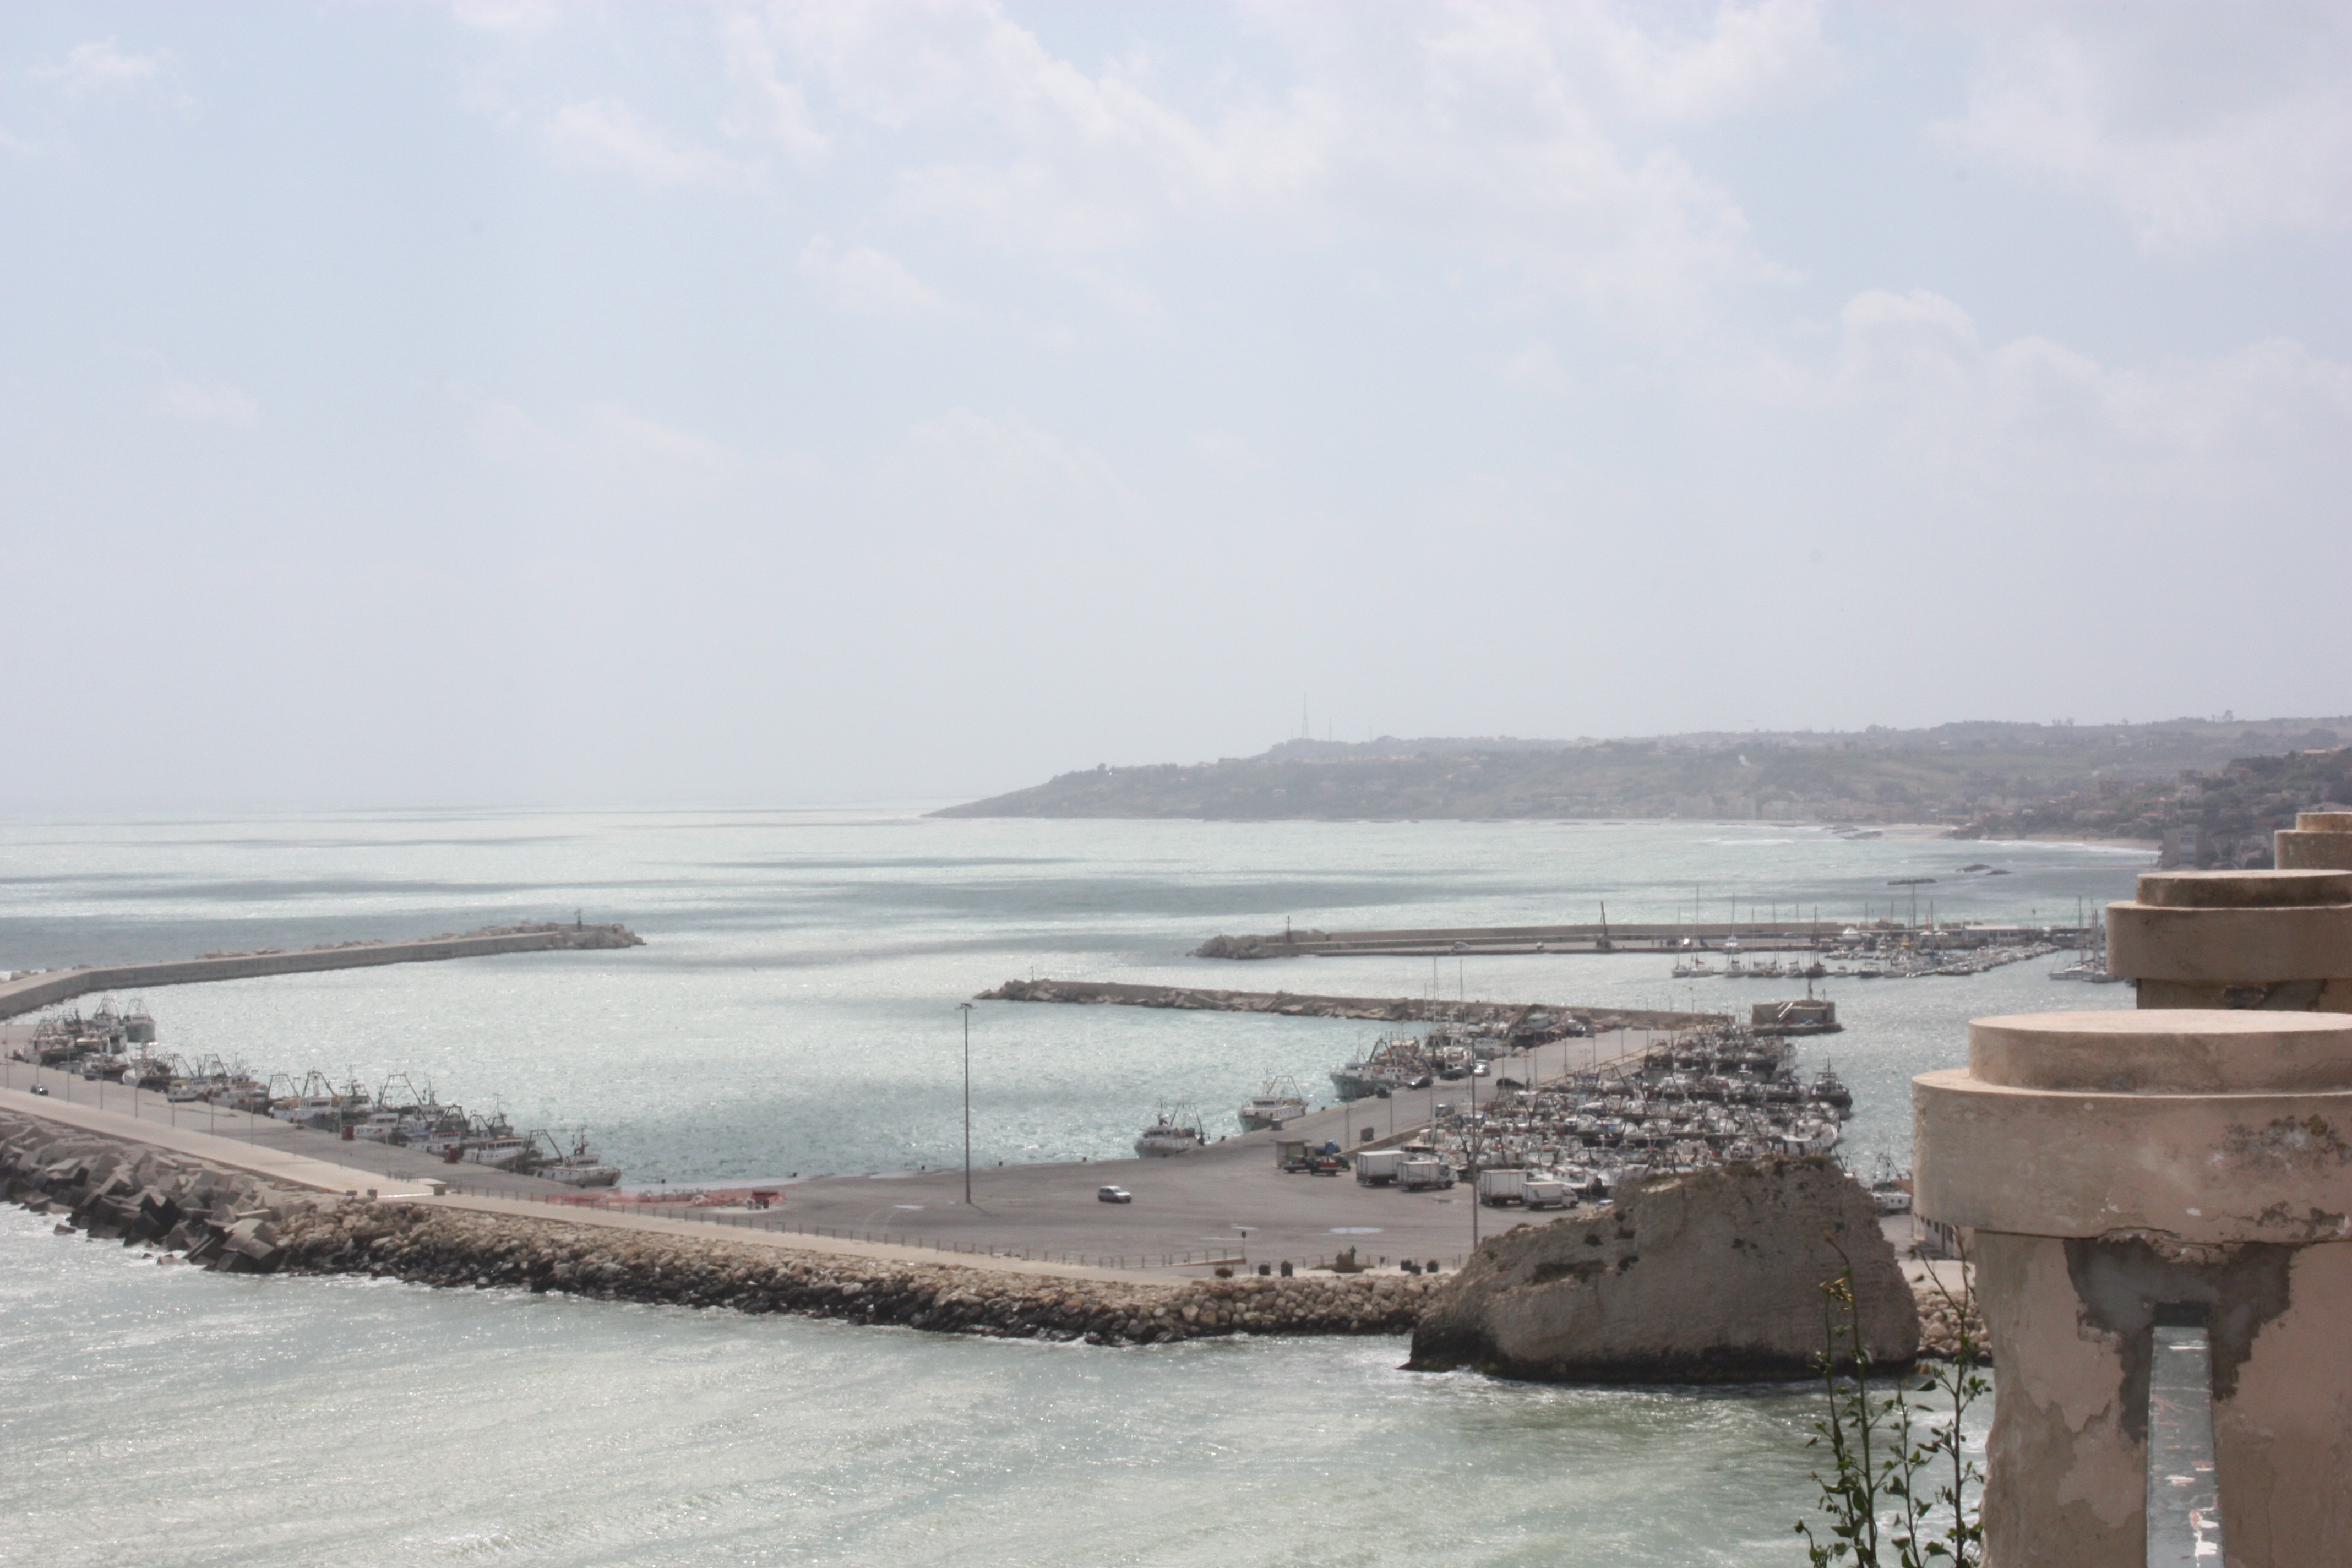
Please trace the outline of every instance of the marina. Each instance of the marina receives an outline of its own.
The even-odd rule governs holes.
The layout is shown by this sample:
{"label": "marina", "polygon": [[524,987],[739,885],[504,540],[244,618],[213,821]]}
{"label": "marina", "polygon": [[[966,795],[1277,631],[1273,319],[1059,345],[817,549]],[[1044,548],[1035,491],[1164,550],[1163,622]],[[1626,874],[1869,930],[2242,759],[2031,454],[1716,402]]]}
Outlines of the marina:
{"label": "marina", "polygon": [[[1567,1132],[1590,1100],[1570,1079],[1617,1068],[1610,1081],[1652,1093],[1646,1052],[1802,995],[1802,984],[1763,987],[1714,1015],[1674,1006],[1656,953],[1466,960],[1473,997],[1433,1002],[1428,961],[1373,959],[1343,985],[1311,985],[1302,969],[1258,971],[1274,1001],[1243,1008],[979,1003],[972,1013],[973,1203],[963,1203],[960,1019],[950,1004],[1002,978],[1034,946],[1040,972],[1181,990],[1213,977],[1169,954],[1204,896],[1237,900],[1251,878],[1286,886],[1337,852],[1315,827],[1274,829],[1245,846],[1187,843],[1181,869],[1153,868],[1117,836],[1084,847],[1088,885],[1160,889],[1143,912],[1105,929],[1102,900],[1060,888],[1065,868],[1003,868],[1031,852],[1017,830],[958,823],[971,866],[941,870],[931,826],[885,837],[866,828],[600,824],[584,841],[616,847],[592,874],[656,888],[678,858],[732,867],[796,856],[805,869],[708,873],[675,894],[640,892],[632,922],[660,933],[654,951],[490,957],[467,965],[353,969],[147,993],[163,1041],[234,1042],[250,1058],[320,1063],[328,1084],[379,1090],[396,1072],[442,1100],[488,1108],[513,1095],[517,1128],[591,1124],[628,1185],[586,1190],[120,1084],[0,1060],[0,1076],[26,1098],[37,1079],[51,1091],[38,1103],[134,1121],[158,1138],[209,1128],[257,1166],[365,1171],[326,1179],[510,1215],[624,1221],[624,1235],[744,1238],[841,1268],[971,1266],[1048,1282],[1095,1270],[1163,1281],[1170,1289],[1258,1280],[1298,1286],[1357,1278],[1412,1283],[1405,1264],[1447,1278],[1477,1237],[1590,1210],[1596,1198],[1540,1173],[1541,1151],[1559,1131],[1493,1110],[1505,1079],[1541,1086],[1532,1108],[1562,1107]],[[1391,1534],[1414,1528],[1403,1513],[1379,1514],[1387,1477],[1327,1509],[1332,1474],[1347,1475],[1399,1423],[1410,1436],[1381,1450],[1424,1462],[1479,1429],[1509,1435],[1475,1460],[1517,1479],[1489,1507],[1539,1484],[1548,1499],[1593,1483],[1575,1528],[1590,1562],[1699,1562],[1727,1538],[1717,1525],[1702,1537],[1661,1533],[1629,1507],[1603,1444],[1561,1479],[1562,1437],[1513,1415],[1576,1402],[1578,1426],[1675,1470],[1677,1507],[1690,1498],[1691,1475],[1729,1474],[1753,1508],[1756,1475],[1784,1460],[1801,1480],[1801,1453],[1790,1459],[1792,1415],[1748,1438],[1727,1435],[1726,1420],[1760,1407],[1718,1397],[1533,1389],[1399,1372],[1395,1338],[1290,1341],[1270,1333],[1123,1351],[857,1328],[837,1289],[825,1321],[536,1294],[503,1271],[426,1255],[415,1277],[457,1287],[436,1290],[362,1277],[225,1280],[39,1232],[20,1292],[61,1267],[141,1268],[131,1300],[153,1300],[173,1322],[206,1294],[238,1290],[238,1322],[339,1368],[331,1385],[264,1358],[230,1381],[179,1359],[163,1370],[186,1410],[160,1403],[152,1381],[128,1416],[200,1432],[248,1451],[268,1431],[222,1438],[223,1413],[266,1405],[270,1424],[297,1424],[346,1377],[353,1349],[378,1362],[395,1352],[369,1325],[411,1303],[422,1315],[396,1376],[363,1375],[334,1423],[386,1434],[386,1449],[431,1455],[452,1420],[479,1427],[508,1407],[530,1412],[525,1449],[542,1453],[570,1416],[545,1407],[547,1357],[580,1333],[615,1333],[612,1376],[683,1412],[726,1397],[770,1350],[791,1349],[761,1398],[803,1411],[820,1376],[841,1379],[845,1410],[886,1407],[910,1377],[933,1377],[908,1412],[914,1442],[936,1444],[943,1414],[959,1431],[1008,1398],[1005,1380],[1034,1365],[1045,1380],[1031,1394],[1111,1434],[1134,1422],[1134,1404],[1197,1414],[1276,1468],[1308,1464],[1300,1505],[1336,1532],[1388,1516]],[[2053,985],[2043,965],[1896,987],[1837,985],[1836,1075],[1852,1089],[1855,1116],[1838,1152],[1868,1167],[1885,1151],[1904,1164],[1902,1094],[1916,1064],[1934,1065],[1967,1009],[2020,1008],[2052,992],[2121,999],[2123,988]],[[1381,1036],[1579,1008],[1673,1017],[1657,1030],[1598,1028],[1485,1059],[1486,1074],[1318,1109],[1333,1068],[1361,1059]],[[465,875],[512,884],[587,886],[564,842],[348,856],[353,874],[435,887]],[[1403,860],[1433,887],[1469,889],[1443,908],[1507,907],[1527,848],[1506,833],[1397,831]],[[1021,878],[1073,909],[1059,929],[972,922],[974,899],[1018,907]],[[844,890],[843,865],[910,889],[947,885],[937,911],[881,910]],[[11,1352],[45,1376],[78,1363],[74,1344],[43,1338],[37,1306],[13,1315]],[[1131,1148],[1160,1109],[1204,1135],[1196,1152],[1137,1158]],[[590,1450],[625,1419],[634,1452],[646,1413],[607,1414],[580,1428],[550,1482],[594,1459]],[[1295,994],[1354,993],[1407,1016],[1274,1012]],[[73,1385],[72,1412],[142,1364],[136,1346],[98,1346],[107,1373]],[[1465,1179],[1437,1107],[1468,1108],[1484,1169]],[[1716,853],[1647,831],[1626,845],[1627,866]],[[1259,1099],[1299,1099],[1305,1112],[1249,1134],[1240,1114]],[[106,880],[75,890],[77,907],[122,910],[135,933],[136,902]],[[1337,1148],[1336,1174],[1283,1170],[1282,1146]],[[275,1545],[284,1523],[255,1521],[248,1561],[297,1561]],[[25,858],[35,873],[112,868],[79,842],[62,867]],[[1431,1532],[1414,1560],[1462,1561],[1454,1531]],[[1266,1379],[1319,1379],[1311,1398],[1286,1404]],[[1625,1143],[1555,1161],[1608,1170]],[[703,1462],[723,1468],[740,1436],[715,1434]],[[75,1474],[44,1472],[38,1487],[80,1496]],[[1557,1518],[1526,1539],[1557,1561]],[[1401,1181],[1361,1180],[1392,1149]],[[1359,1363],[1290,1359],[1352,1346]],[[1810,1085],[1823,1064],[1807,1054],[1791,1075]],[[1346,1423],[1328,1444],[1297,1424]],[[416,909],[415,930],[461,923]],[[45,1505],[23,1479],[20,1518]],[[77,1560],[61,1514],[58,1561]],[[681,1363],[678,1347],[705,1344],[707,1361]],[[478,1340],[498,1352],[480,1364],[466,1346]],[[1107,1184],[1133,1194],[1117,1205],[1097,1196]]]}

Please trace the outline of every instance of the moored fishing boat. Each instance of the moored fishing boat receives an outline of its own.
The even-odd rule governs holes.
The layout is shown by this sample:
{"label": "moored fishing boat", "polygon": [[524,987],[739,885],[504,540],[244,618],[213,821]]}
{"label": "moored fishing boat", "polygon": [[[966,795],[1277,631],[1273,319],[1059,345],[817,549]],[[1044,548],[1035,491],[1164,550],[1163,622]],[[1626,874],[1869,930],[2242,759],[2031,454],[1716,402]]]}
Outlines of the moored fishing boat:
{"label": "moored fishing boat", "polygon": [[1244,1132],[1276,1128],[1307,1111],[1305,1096],[1294,1079],[1286,1074],[1267,1079],[1259,1093],[1237,1112],[1241,1127]]}
{"label": "moored fishing boat", "polygon": [[[605,1188],[616,1184],[623,1172],[617,1167],[605,1163],[589,1150],[584,1131],[578,1135],[570,1152],[563,1151],[544,1130],[532,1132],[528,1139],[534,1155],[523,1164],[526,1173],[580,1188]],[[542,1157],[537,1152],[543,1147],[546,1152]]]}
{"label": "moored fishing boat", "polygon": [[1188,1116],[1181,1111],[1162,1110],[1135,1142],[1134,1147],[1138,1157],[1169,1157],[1192,1152],[1202,1147],[1204,1142],[1201,1132],[1197,1115]]}

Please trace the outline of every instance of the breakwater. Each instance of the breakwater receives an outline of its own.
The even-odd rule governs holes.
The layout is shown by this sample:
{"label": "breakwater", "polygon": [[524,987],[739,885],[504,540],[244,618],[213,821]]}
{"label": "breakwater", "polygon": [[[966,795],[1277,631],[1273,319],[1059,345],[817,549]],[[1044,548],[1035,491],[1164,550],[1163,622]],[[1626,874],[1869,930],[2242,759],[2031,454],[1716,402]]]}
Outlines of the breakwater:
{"label": "breakwater", "polygon": [[355,941],[292,951],[265,949],[247,952],[205,954],[194,959],[148,963],[94,965],[26,973],[0,984],[0,1017],[13,1016],[95,992],[153,987],[388,964],[543,951],[627,948],[645,945],[642,939],[620,924],[562,924],[548,922],[499,926],[410,941]]}
{"label": "breakwater", "polygon": [[[1004,1268],[908,1259],[898,1247],[813,1249],[727,1237],[683,1236],[609,1222],[513,1215],[478,1200],[411,1201],[290,1187],[197,1156],[58,1123],[44,1116],[0,1109],[0,1198],[58,1217],[60,1230],[152,1249],[160,1256],[232,1273],[351,1274],[450,1288],[554,1290],[600,1300],[805,1315],[936,1332],[1130,1345],[1234,1335],[1399,1335],[1410,1333],[1451,1275],[1307,1273],[1174,1281],[1118,1278],[1102,1269]],[[1916,1283],[1925,1356],[1952,1353],[1958,1306],[1925,1279]]]}
{"label": "breakwater", "polygon": [[977,994],[974,1000],[1107,1005],[1400,1022],[1437,1022],[1518,1027],[1545,1017],[1556,1023],[1572,1022],[1596,1033],[1629,1029],[1687,1030],[1726,1025],[1729,1017],[1718,1014],[1405,997],[1375,998],[1239,991],[1054,979],[1013,980]]}
{"label": "breakwater", "polygon": [[1641,952],[1727,951],[1727,942],[1746,952],[1829,952],[1915,942],[1929,936],[1939,949],[1966,950],[2037,942],[2063,947],[2103,944],[2104,935],[2095,927],[2036,926],[1978,926],[1930,931],[1915,921],[1865,918],[1862,921],[1811,920],[1549,925],[1339,931],[1294,929],[1274,933],[1213,935],[1192,952],[1194,957],[1236,960],[1306,957],[1588,954]]}
{"label": "breakwater", "polygon": [[655,1232],[614,1225],[489,1212],[456,1200],[413,1202],[298,1192],[186,1155],[0,1110],[0,1194],[98,1239],[117,1240],[230,1272],[353,1274],[455,1288],[559,1290],[593,1299],[810,1315],[947,1332],[1124,1345],[1235,1334],[1400,1334],[1409,1332],[1437,1278],[1384,1274],[1214,1279],[1177,1282],[1101,1278],[1101,1270],[1010,1270]]}

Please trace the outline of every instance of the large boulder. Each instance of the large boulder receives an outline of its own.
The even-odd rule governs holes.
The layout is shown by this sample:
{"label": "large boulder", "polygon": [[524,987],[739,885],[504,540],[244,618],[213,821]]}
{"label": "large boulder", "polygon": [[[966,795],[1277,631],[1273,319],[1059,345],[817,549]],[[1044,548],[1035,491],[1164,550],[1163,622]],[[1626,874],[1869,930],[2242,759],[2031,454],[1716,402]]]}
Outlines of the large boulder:
{"label": "large boulder", "polygon": [[1467,1366],[1497,1375],[1555,1382],[1711,1382],[1790,1379],[1810,1375],[1826,1343],[1823,1286],[1851,1262],[1864,1344],[1877,1365],[1908,1364],[1918,1352],[1920,1328],[1916,1304],[1868,1194],[1827,1159],[1812,1158],[1728,1166],[1654,1177],[1622,1190],[1614,1208],[1515,1229],[1485,1243],[1418,1321],[1409,1367],[1440,1372]]}

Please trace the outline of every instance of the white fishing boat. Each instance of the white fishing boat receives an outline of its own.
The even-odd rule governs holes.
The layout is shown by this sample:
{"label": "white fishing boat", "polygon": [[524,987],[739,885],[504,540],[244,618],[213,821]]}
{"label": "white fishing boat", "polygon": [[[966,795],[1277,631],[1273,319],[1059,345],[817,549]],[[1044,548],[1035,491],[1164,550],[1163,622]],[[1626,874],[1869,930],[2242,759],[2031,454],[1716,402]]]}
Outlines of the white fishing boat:
{"label": "white fishing boat", "polygon": [[623,1172],[617,1167],[605,1163],[589,1150],[583,1131],[566,1154],[546,1131],[536,1131],[526,1140],[535,1151],[543,1146],[547,1152],[528,1163],[527,1173],[580,1188],[604,1188],[616,1184]]}
{"label": "white fishing boat", "polygon": [[1238,1119],[1244,1132],[1280,1127],[1288,1121],[1306,1113],[1307,1106],[1303,1092],[1292,1077],[1282,1075],[1266,1080],[1261,1091],[1239,1110]]}
{"label": "white fishing boat", "polygon": [[509,1133],[469,1142],[464,1145],[464,1160],[499,1170],[515,1170],[531,1153],[535,1146],[532,1139],[518,1134]]}
{"label": "white fishing boat", "polygon": [[1197,1151],[1203,1143],[1197,1115],[1187,1115],[1181,1111],[1161,1111],[1135,1142],[1134,1148],[1138,1157],[1169,1157]]}

